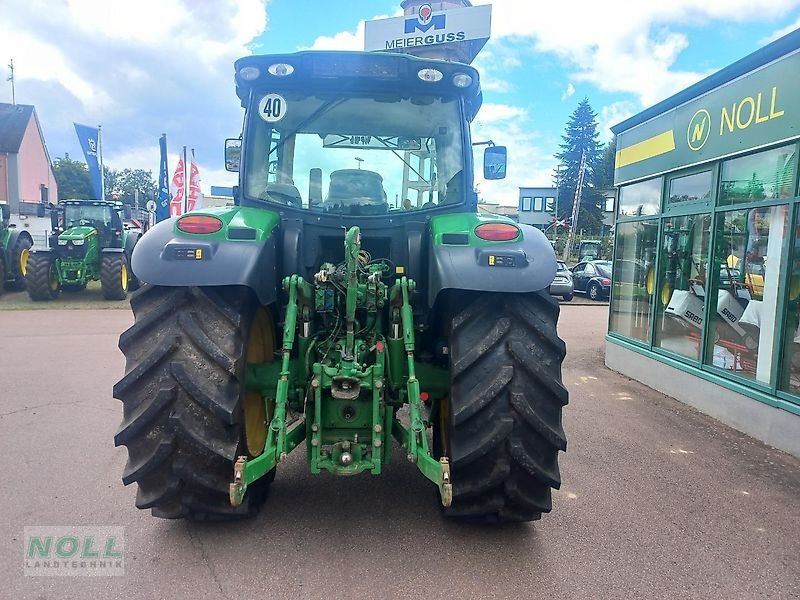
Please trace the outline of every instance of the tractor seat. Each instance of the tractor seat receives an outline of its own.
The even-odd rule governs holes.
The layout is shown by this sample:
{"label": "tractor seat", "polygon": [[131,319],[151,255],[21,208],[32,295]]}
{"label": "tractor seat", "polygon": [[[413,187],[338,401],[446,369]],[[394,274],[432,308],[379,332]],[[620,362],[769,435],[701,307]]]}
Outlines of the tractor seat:
{"label": "tractor seat", "polygon": [[274,201],[298,207],[302,207],[302,197],[297,187],[291,184],[275,183],[268,183],[265,190],[260,196],[261,199]]}
{"label": "tractor seat", "polygon": [[388,206],[386,193],[383,187],[383,179],[381,175],[373,171],[354,169],[343,169],[332,172],[328,195],[323,204],[325,210],[337,212],[346,212],[350,214],[380,214],[388,211]]}

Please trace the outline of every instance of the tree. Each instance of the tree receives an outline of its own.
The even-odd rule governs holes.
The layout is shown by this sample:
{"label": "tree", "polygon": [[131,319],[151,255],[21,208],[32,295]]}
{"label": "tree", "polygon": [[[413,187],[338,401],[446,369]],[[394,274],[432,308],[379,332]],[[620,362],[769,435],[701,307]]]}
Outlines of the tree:
{"label": "tree", "polygon": [[92,187],[87,165],[82,162],[70,159],[69,154],[65,153],[64,157],[57,157],[53,164],[53,169],[58,187],[58,200],[71,199],[89,199],[94,197],[94,193]]}
{"label": "tree", "polygon": [[157,190],[157,186],[150,170],[124,168],[120,171],[105,169],[104,172],[107,198],[115,197],[126,204],[133,205],[137,197],[136,190],[138,190],[138,202],[140,207],[145,205],[148,200],[155,199]]}
{"label": "tree", "polygon": [[597,129],[596,113],[591,108],[588,99],[584,98],[580,103],[567,122],[565,133],[562,137],[563,141],[560,145],[561,150],[556,156],[564,167],[561,174],[560,198],[564,198],[559,204],[559,218],[570,218],[582,155],[586,154],[586,167],[582,188],[580,213],[575,227],[594,233],[602,232],[603,212],[603,196],[595,190],[595,174],[598,169],[602,152]]}
{"label": "tree", "polygon": [[617,140],[615,134],[613,139],[607,143],[603,149],[595,175],[594,182],[594,187],[607,189],[613,187],[614,183],[614,176],[616,152],[616,146]]}

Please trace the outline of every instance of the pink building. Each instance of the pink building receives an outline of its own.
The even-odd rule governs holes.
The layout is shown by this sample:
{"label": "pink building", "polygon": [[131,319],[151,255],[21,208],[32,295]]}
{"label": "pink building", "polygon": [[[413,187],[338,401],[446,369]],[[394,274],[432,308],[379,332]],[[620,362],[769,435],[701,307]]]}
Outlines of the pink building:
{"label": "pink building", "polygon": [[10,205],[12,214],[44,215],[43,208],[49,201],[58,202],[57,185],[49,156],[35,109],[30,105],[0,103],[0,202],[6,202]]}

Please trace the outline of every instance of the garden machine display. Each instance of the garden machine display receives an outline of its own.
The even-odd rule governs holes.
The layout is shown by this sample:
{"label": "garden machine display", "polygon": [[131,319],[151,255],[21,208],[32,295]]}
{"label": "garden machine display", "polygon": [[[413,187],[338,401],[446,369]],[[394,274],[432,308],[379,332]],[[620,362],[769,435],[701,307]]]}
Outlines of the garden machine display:
{"label": "garden machine display", "polygon": [[[470,125],[482,103],[478,72],[468,65],[390,53],[299,52],[294,54],[245,57],[235,63],[237,94],[245,111],[242,135],[226,143],[226,167],[240,171],[234,206],[198,210],[157,224],[144,235],[133,252],[133,269],[146,285],[130,299],[136,322],[119,337],[127,367],[113,394],[123,402],[124,418],[114,441],[129,451],[122,482],[138,484],[136,506],[164,518],[223,519],[253,515],[287,455],[303,451],[311,474],[380,475],[390,467],[393,440],[402,449],[400,454],[434,484],[445,516],[479,522],[527,521],[551,510],[551,490],[560,486],[558,453],[567,447],[560,415],[569,398],[560,376],[565,347],[556,330],[559,306],[547,291],[557,267],[553,249],[541,231],[500,216],[477,213]],[[493,146],[484,151],[484,176],[494,180],[505,175],[505,148]]]}
{"label": "garden machine display", "polygon": [[49,239],[49,248],[34,251],[29,258],[26,278],[28,292],[31,299],[37,301],[55,299],[62,291],[79,291],[85,289],[88,282],[100,280],[104,298],[111,300],[122,300],[126,298],[128,291],[136,288],[139,284],[130,267],[131,256],[139,235],[128,231],[123,225],[122,217],[123,205],[118,202],[83,200],[65,200],[51,210],[52,232]]}

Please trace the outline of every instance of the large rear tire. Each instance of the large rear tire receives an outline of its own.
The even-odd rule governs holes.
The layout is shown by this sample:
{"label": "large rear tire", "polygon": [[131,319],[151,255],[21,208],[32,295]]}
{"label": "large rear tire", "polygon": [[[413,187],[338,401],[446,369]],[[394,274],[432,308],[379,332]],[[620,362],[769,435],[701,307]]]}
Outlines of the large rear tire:
{"label": "large rear tire", "polygon": [[268,418],[260,395],[246,392],[244,382],[246,362],[271,362],[274,354],[274,326],[269,312],[258,304],[249,289],[236,287],[213,288],[145,286],[130,298],[136,323],[120,336],[119,346],[126,358],[126,375],[114,386],[114,396],[124,403],[124,418],[114,443],[127,446],[129,458],[122,477],[124,484],[138,483],[136,507],[150,510],[156,517],[225,520],[254,515],[275,472],[250,486],[242,504],[234,507],[229,502],[229,486],[233,478],[233,465],[238,455],[257,456],[263,448]]}
{"label": "large rear tire", "polygon": [[47,253],[33,253],[29,258],[27,263],[26,282],[26,287],[30,298],[34,301],[40,301],[53,300],[59,296],[61,289],[57,266],[54,257]]}
{"label": "large rear tire", "polygon": [[26,286],[26,280],[27,266],[31,255],[30,250],[33,244],[31,239],[26,232],[22,232],[17,239],[11,252],[11,263],[7,273],[12,280],[8,287],[12,290],[17,291],[23,291]]}
{"label": "large rear tire", "polygon": [[129,270],[127,258],[124,254],[113,254],[102,257],[100,267],[101,287],[104,298],[108,300],[122,300],[127,299],[129,279]]}
{"label": "large rear tire", "polygon": [[551,510],[551,489],[561,487],[557,452],[566,450],[566,439],[562,426],[562,408],[568,403],[568,393],[561,383],[561,364],[565,355],[565,345],[555,332],[559,311],[558,302],[546,290],[535,294],[475,294],[457,311],[450,324],[450,397],[441,405],[435,439],[440,450],[449,456],[454,489],[452,505],[444,510],[446,516],[463,520],[485,522],[531,521]]}

